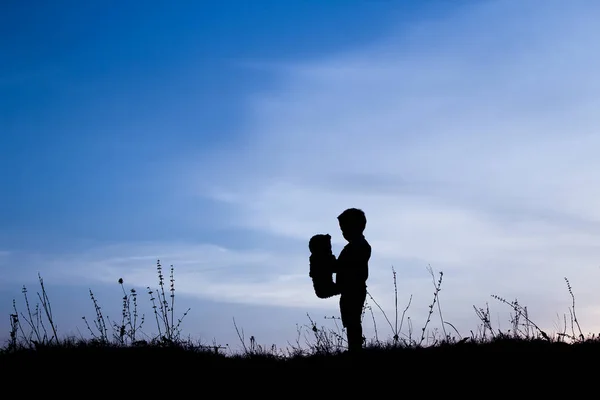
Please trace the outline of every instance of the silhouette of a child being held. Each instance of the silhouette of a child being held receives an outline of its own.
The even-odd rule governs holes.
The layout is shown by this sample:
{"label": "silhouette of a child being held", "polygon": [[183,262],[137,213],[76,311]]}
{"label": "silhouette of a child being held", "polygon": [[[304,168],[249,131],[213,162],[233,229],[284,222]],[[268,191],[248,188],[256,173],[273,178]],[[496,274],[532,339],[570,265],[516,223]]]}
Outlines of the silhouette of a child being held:
{"label": "silhouette of a child being held", "polygon": [[320,299],[328,298],[340,294],[336,284],[333,280],[333,272],[335,267],[336,259],[332,252],[331,237],[329,234],[317,234],[312,237],[309,242],[309,249],[311,253],[309,260],[310,264],[310,268],[309,275],[312,280],[315,293]]}
{"label": "silhouette of a child being held", "polygon": [[348,242],[341,252],[336,262],[334,270],[336,274],[336,284],[340,291],[340,310],[342,322],[347,331],[348,347],[349,351],[354,352],[362,349],[363,339],[361,318],[367,291],[368,265],[371,255],[371,247],[363,235],[366,225],[366,216],[362,210],[355,208],[348,208],[337,217],[343,236]]}

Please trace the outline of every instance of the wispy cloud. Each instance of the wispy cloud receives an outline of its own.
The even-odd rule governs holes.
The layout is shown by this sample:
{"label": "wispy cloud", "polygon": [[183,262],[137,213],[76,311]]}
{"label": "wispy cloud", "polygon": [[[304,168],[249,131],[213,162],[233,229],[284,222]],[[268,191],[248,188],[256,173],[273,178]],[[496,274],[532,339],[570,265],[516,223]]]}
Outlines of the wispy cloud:
{"label": "wispy cloud", "polygon": [[[600,10],[591,2],[575,2],[567,9],[559,2],[523,6],[521,2],[490,2],[444,20],[419,25],[370,48],[315,61],[272,67],[280,76],[278,89],[256,95],[250,104],[254,115],[248,129],[250,136],[239,153],[213,167],[227,177],[220,184],[197,182],[197,193],[223,201],[236,209],[235,220],[241,227],[297,240],[300,246],[312,233],[326,231],[335,235],[337,246],[342,246],[334,217],[346,206],[363,207],[369,218],[367,234],[374,247],[371,286],[378,289],[389,277],[389,265],[393,263],[401,273],[413,277],[408,266],[431,264],[457,277],[454,296],[469,297],[471,302],[486,301],[490,292],[523,297],[542,306],[553,307],[564,289],[563,275],[576,282],[581,303],[598,306],[591,283],[600,272],[599,222],[600,162],[595,154],[600,146],[598,107],[600,103],[599,53],[594,51],[600,32],[594,21]],[[426,276],[402,288],[407,291],[429,292],[431,284]],[[555,309],[544,309],[544,315],[553,318]]]}
{"label": "wispy cloud", "polygon": [[304,265],[306,256],[298,252],[289,254],[264,250],[232,250],[219,246],[202,244],[128,243],[123,245],[105,246],[72,253],[52,256],[46,254],[16,253],[0,259],[0,268],[7,269],[17,266],[24,272],[12,274],[2,280],[6,284],[32,284],[38,277],[30,272],[37,270],[45,280],[61,284],[91,286],[95,283],[116,283],[120,277],[130,285],[155,288],[158,283],[156,268],[156,261],[161,259],[164,277],[168,286],[170,264],[174,266],[176,291],[181,294],[208,300],[252,304],[282,305],[296,307],[331,308],[333,303],[320,301],[312,293],[312,286]]}

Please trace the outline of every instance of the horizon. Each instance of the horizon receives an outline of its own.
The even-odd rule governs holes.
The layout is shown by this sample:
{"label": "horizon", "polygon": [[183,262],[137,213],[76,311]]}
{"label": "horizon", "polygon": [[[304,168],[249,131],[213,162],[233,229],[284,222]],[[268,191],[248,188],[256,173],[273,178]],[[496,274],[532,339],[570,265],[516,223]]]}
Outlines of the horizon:
{"label": "horizon", "polygon": [[[134,2],[116,6],[93,0],[84,4],[41,4],[33,8],[14,1],[0,6],[0,206],[0,341],[8,337],[13,298],[23,312],[21,288],[25,284],[33,300],[39,271],[48,291],[60,334],[86,333],[81,318],[95,315],[88,289],[111,318],[119,317],[122,293],[118,280],[138,291],[140,305],[147,307],[146,286],[157,287],[156,260],[175,269],[176,317],[191,308],[182,325],[185,335],[238,346],[234,322],[260,344],[283,346],[296,338],[297,324],[308,324],[307,313],[320,325],[335,326],[323,317],[339,316],[338,299],[317,299],[308,274],[308,241],[313,234],[330,233],[336,256],[345,244],[335,218],[347,207],[364,209],[368,220],[365,235],[373,248],[367,289],[390,317],[394,309],[393,267],[397,274],[400,313],[413,296],[408,315],[416,332],[425,323],[434,288],[427,266],[444,273],[440,301],[444,317],[465,337],[480,324],[473,308],[490,305],[494,325],[510,330],[510,308],[492,299],[493,294],[526,305],[533,321],[548,332],[559,331],[572,303],[564,278],[573,286],[577,315],[584,333],[600,332],[600,304],[594,279],[600,278],[600,227],[599,150],[600,54],[594,47],[600,38],[600,4],[589,0],[574,0],[567,5],[557,0],[405,1],[262,2],[252,6],[234,0],[215,2]],[[380,336],[392,336],[382,313],[372,304]],[[370,314],[363,324],[368,339],[374,335]],[[430,328],[442,328],[434,315]]]}

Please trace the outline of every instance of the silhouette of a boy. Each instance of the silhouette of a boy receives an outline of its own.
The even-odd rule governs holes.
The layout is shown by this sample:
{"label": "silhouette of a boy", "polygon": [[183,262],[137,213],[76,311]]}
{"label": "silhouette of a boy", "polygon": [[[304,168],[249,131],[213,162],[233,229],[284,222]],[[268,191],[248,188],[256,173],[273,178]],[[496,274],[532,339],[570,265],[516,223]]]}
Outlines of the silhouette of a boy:
{"label": "silhouette of a boy", "polygon": [[340,310],[342,322],[347,331],[348,349],[352,352],[362,349],[363,340],[361,319],[364,303],[366,299],[368,272],[368,265],[371,255],[371,247],[363,235],[366,225],[366,216],[362,210],[355,208],[348,208],[337,217],[343,236],[348,242],[341,252],[337,260],[335,269],[336,275],[336,283],[340,291]]}

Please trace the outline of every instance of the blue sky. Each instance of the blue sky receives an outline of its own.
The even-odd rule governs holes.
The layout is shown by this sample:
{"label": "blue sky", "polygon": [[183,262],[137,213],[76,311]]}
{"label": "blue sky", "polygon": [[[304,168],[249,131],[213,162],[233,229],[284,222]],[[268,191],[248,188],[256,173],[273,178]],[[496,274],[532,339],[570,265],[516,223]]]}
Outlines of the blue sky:
{"label": "blue sky", "polygon": [[600,308],[593,283],[600,273],[598,163],[600,86],[597,18],[600,6],[592,1],[370,1],[289,1],[147,2],[4,2],[0,18],[0,267],[1,331],[8,333],[8,312],[23,283],[34,289],[38,271],[44,277],[64,333],[83,328],[80,316],[94,313],[86,291],[95,290],[107,310],[118,316],[120,303],[118,278],[139,289],[155,283],[155,260],[174,265],[182,307],[190,306],[185,333],[226,342],[236,341],[232,317],[261,342],[283,344],[294,337],[297,323],[306,323],[306,316],[336,315],[336,300],[316,299],[307,276],[307,240],[313,233],[330,232],[337,252],[344,245],[335,218],[345,207],[363,207],[370,222],[366,234],[374,249],[369,290],[386,309],[392,308],[391,265],[397,270],[401,300],[414,295],[411,318],[417,326],[425,318],[432,291],[427,265],[446,273],[442,300],[446,317],[466,333],[478,325],[471,306],[491,302],[502,324],[509,325],[505,308],[488,297],[495,293],[528,304],[540,324],[552,330],[570,303],[562,277],[569,276],[578,297],[579,316],[588,330],[600,329]]}

